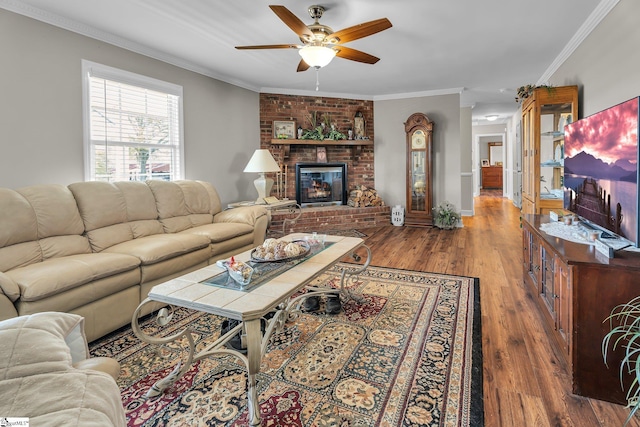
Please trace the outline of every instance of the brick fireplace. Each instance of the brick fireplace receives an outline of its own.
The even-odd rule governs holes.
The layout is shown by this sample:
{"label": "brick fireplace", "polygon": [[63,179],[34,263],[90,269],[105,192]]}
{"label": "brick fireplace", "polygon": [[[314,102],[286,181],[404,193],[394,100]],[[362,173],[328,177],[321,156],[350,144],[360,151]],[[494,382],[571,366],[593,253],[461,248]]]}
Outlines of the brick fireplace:
{"label": "brick fireplace", "polygon": [[[260,93],[260,148],[268,148],[286,175],[282,181],[277,180],[271,195],[296,199],[295,174],[296,164],[317,162],[317,149],[322,146],[326,151],[326,162],[331,163],[344,163],[348,171],[347,175],[346,192],[363,185],[370,188],[375,188],[374,175],[374,143],[373,101],[338,98],[304,96]],[[328,114],[338,131],[348,135],[348,129],[354,129],[354,119],[358,112],[363,115],[365,126],[366,143],[360,146],[348,145],[340,145],[340,141],[326,141],[326,145],[316,141],[306,141],[296,140],[293,145],[279,144],[273,137],[273,121],[294,121],[296,128],[311,129],[309,118],[314,111],[319,121],[322,114]],[[296,231],[304,231],[301,224],[306,224],[317,232],[327,228],[338,229],[353,228],[358,222],[364,225],[390,224],[390,211],[389,207],[365,208],[351,208],[345,206],[317,207],[304,208]],[[282,214],[275,213],[273,219],[274,226],[283,219]],[[352,144],[358,141],[348,141]]]}
{"label": "brick fireplace", "polygon": [[[285,146],[273,143],[273,121],[293,121],[304,129],[310,128],[309,115],[316,111],[318,119],[324,114],[329,114],[338,131],[347,134],[349,128],[354,129],[354,118],[358,112],[362,113],[365,123],[365,135],[374,142],[373,125],[373,101],[335,98],[286,95],[261,93],[260,98],[260,148],[269,149],[278,163],[287,171],[287,191],[284,197],[295,199],[295,164],[300,163],[312,163],[317,161],[317,147],[325,147],[327,163],[346,163],[348,172],[347,191],[358,185],[374,187],[374,152],[373,145],[363,145],[358,153],[352,146],[334,145],[327,140],[327,145],[290,145],[289,156],[285,159]],[[274,195],[277,190],[277,186],[274,186]],[[308,141],[313,144],[317,141]]]}

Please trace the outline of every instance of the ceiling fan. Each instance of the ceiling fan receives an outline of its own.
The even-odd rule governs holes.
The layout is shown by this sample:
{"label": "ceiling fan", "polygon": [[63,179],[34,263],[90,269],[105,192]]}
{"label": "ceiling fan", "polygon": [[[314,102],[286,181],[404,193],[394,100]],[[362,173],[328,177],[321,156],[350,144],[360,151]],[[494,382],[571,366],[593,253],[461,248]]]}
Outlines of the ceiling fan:
{"label": "ceiling fan", "polygon": [[315,23],[306,25],[283,5],[270,5],[271,10],[290,28],[299,36],[303,45],[291,44],[263,45],[251,46],[236,46],[236,49],[298,49],[302,59],[298,65],[297,72],[304,71],[311,67],[318,69],[328,64],[335,56],[354,61],[370,64],[374,64],[379,61],[379,58],[361,51],[344,46],[342,44],[369,36],[392,27],[391,23],[387,18],[383,18],[363,23],[334,32],[331,28],[318,22],[325,10],[324,6],[317,5],[309,6],[308,11]]}

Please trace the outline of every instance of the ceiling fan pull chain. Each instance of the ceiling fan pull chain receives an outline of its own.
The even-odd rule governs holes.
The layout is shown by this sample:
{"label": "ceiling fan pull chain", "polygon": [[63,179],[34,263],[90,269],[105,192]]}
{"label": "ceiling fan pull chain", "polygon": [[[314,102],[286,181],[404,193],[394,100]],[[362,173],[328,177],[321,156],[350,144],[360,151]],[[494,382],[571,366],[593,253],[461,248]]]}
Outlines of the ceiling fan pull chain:
{"label": "ceiling fan pull chain", "polygon": [[319,91],[319,67],[316,67],[316,91]]}

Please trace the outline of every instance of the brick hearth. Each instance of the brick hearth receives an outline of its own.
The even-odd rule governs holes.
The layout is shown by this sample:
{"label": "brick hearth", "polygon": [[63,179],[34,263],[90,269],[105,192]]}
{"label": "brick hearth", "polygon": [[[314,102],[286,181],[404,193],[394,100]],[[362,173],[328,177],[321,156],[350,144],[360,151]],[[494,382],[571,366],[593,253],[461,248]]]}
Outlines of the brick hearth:
{"label": "brick hearth", "polygon": [[[287,221],[286,233],[297,232],[311,232],[315,231],[320,232],[328,230],[342,230],[366,228],[390,224],[390,206],[354,208],[347,206],[328,206],[326,207],[308,207],[302,208],[302,214],[299,219],[292,223]],[[295,214],[290,214],[285,211],[277,211],[272,213],[272,218],[270,230],[281,231],[284,219],[295,217]]]}

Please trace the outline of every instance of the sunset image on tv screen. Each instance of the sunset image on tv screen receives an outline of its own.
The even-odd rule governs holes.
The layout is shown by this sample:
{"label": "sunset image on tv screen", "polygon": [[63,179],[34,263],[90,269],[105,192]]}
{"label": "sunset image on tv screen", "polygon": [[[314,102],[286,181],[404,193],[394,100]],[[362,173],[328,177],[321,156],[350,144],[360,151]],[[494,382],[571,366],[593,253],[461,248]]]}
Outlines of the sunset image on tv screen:
{"label": "sunset image on tv screen", "polygon": [[565,208],[638,244],[638,97],[565,126],[564,147],[565,153],[564,168]]}

